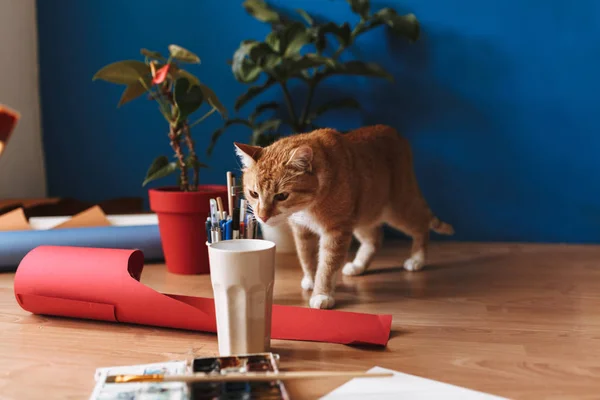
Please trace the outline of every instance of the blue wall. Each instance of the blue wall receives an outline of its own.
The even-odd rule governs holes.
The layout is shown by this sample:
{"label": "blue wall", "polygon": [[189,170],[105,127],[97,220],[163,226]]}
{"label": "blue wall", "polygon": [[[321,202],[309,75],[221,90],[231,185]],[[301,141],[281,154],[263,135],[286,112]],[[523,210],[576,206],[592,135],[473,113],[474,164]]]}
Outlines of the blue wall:
{"label": "blue wall", "polygon": [[[600,3],[596,0],[489,0],[406,0],[373,3],[373,7],[393,6],[416,14],[422,23],[423,39],[412,47],[389,38],[380,30],[368,34],[355,48],[354,55],[380,62],[397,77],[393,87],[382,81],[351,78],[325,88],[325,92],[343,92],[361,97],[365,115],[334,114],[324,123],[343,129],[371,123],[389,123],[405,133],[414,147],[417,172],[427,198],[437,214],[455,225],[458,239],[581,242],[600,242],[600,176],[598,119],[600,84]],[[38,2],[44,139],[50,195],[71,196],[94,201],[116,196],[147,196],[141,185],[147,166],[156,155],[169,152],[164,121],[151,102],[136,101],[116,110],[121,87],[90,79],[97,69],[110,62],[137,56],[140,46],[163,51],[173,42],[197,51],[203,63],[194,71],[217,91],[226,106],[232,110],[234,100],[245,88],[235,81],[226,62],[243,39],[264,37],[268,28],[247,15],[237,0],[179,0],[169,3],[152,0],[63,0]],[[237,168],[231,142],[248,140],[248,131],[236,127],[223,136],[210,162],[213,168],[203,171],[203,183],[222,183],[226,170]],[[299,7],[339,22],[353,17],[345,1],[280,0],[273,3],[292,10]],[[199,149],[205,149],[211,132],[221,124],[216,116],[196,130]]]}

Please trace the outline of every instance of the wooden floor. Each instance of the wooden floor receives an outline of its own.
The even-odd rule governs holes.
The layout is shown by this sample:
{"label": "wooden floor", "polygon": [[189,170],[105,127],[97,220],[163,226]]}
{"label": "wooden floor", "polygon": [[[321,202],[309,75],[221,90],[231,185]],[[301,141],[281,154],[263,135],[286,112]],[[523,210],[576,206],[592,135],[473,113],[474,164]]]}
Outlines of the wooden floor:
{"label": "wooden floor", "polygon": [[[339,309],[393,314],[393,333],[386,349],[363,348],[321,343],[273,340],[273,351],[280,354],[282,369],[365,369],[380,366],[514,399],[600,399],[600,246],[520,245],[435,243],[431,245],[431,266],[421,272],[407,273],[399,267],[408,250],[404,242],[388,243],[366,276],[340,279],[337,298]],[[216,336],[210,334],[33,316],[18,307],[12,291],[13,274],[0,274],[0,399],[85,399],[92,392],[95,367],[154,362],[217,354]],[[184,277],[167,274],[163,265],[151,265],[144,269],[141,281],[160,291],[212,297],[208,276]],[[300,290],[300,269],[293,255],[278,258],[275,303],[306,306],[307,298]],[[315,399],[342,384],[343,379],[287,384],[293,399]]]}

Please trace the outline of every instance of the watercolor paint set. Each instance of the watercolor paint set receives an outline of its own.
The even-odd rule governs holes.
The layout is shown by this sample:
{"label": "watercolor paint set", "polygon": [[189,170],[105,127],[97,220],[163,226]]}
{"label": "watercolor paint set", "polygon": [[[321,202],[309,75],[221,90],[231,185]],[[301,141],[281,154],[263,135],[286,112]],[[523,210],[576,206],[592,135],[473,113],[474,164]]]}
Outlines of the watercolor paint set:
{"label": "watercolor paint set", "polygon": [[255,354],[221,357],[204,357],[186,361],[173,361],[160,363],[103,368],[97,369],[95,377],[97,383],[89,400],[140,400],[153,399],[166,400],[249,399],[290,400],[284,385],[281,380],[265,381],[249,381],[221,382],[217,380],[209,382],[141,382],[111,383],[109,377],[119,375],[151,375],[160,374],[166,377],[171,376],[201,373],[222,376],[229,374],[262,373],[278,373],[278,355],[271,353],[260,353]]}

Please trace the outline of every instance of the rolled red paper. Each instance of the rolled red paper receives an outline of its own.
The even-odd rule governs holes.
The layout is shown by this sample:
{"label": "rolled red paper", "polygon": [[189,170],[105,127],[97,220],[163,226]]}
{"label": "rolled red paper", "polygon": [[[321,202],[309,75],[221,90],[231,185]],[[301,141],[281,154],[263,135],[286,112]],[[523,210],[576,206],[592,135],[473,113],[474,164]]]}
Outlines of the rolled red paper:
{"label": "rolled red paper", "polygon": [[[14,283],[15,296],[20,306],[27,311],[38,314],[173,328],[216,333],[216,319],[213,299],[209,298],[175,295],[158,292],[140,282],[144,261],[143,253],[138,250],[109,249],[61,246],[40,246],[30,251],[22,260],[16,272]],[[272,326],[272,339],[280,339],[324,342],[344,344],[369,344],[386,346],[391,328],[392,316],[330,310],[320,310],[294,306],[273,305]]]}

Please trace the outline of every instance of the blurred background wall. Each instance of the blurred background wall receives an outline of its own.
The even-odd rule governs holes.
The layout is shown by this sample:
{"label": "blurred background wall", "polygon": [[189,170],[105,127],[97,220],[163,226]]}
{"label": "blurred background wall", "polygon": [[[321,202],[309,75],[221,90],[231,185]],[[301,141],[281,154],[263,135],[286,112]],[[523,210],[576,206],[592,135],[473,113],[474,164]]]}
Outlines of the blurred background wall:
{"label": "blurred background wall", "polygon": [[[321,124],[343,129],[377,123],[390,124],[402,132],[413,144],[417,173],[426,196],[436,214],[454,224],[458,234],[453,239],[483,241],[600,242],[600,175],[598,121],[600,82],[600,2],[593,0],[489,0],[404,0],[400,1],[371,1],[374,8],[393,6],[402,12],[414,12],[422,24],[423,38],[413,46],[390,38],[380,29],[367,34],[353,49],[354,56],[380,63],[396,76],[393,86],[383,80],[356,78],[333,81],[317,96],[323,98],[334,92],[360,97],[364,112],[334,112]],[[169,3],[155,0],[42,0],[38,4],[44,144],[49,195],[96,201],[116,196],[146,196],[147,189],[140,186],[149,163],[159,154],[169,154],[166,124],[151,101],[138,100],[116,109],[122,88],[101,81],[92,82],[93,73],[112,61],[139,57],[140,47],[166,52],[169,44],[176,43],[196,52],[203,62],[192,70],[213,87],[229,110],[246,87],[236,82],[227,63],[243,39],[263,39],[269,28],[250,17],[236,0],[178,0]],[[249,131],[235,126],[222,137],[202,177],[203,183],[224,183],[225,171],[238,169],[231,142],[249,140]],[[297,7],[333,21],[354,21],[354,16],[344,0],[277,0],[270,3],[293,11]],[[195,129],[199,152],[203,153],[213,130],[222,124],[216,115]],[[28,55],[17,64],[3,65],[3,80],[7,80],[6,70],[27,74],[34,67],[34,55]],[[1,21],[14,19],[10,13],[0,13]],[[9,1],[20,8],[30,1]],[[14,153],[2,160],[5,165],[16,157]],[[26,11],[18,16],[31,25]],[[18,35],[21,31],[15,25],[9,35]],[[35,151],[26,145],[21,151]],[[156,185],[174,182],[166,179]]]}

